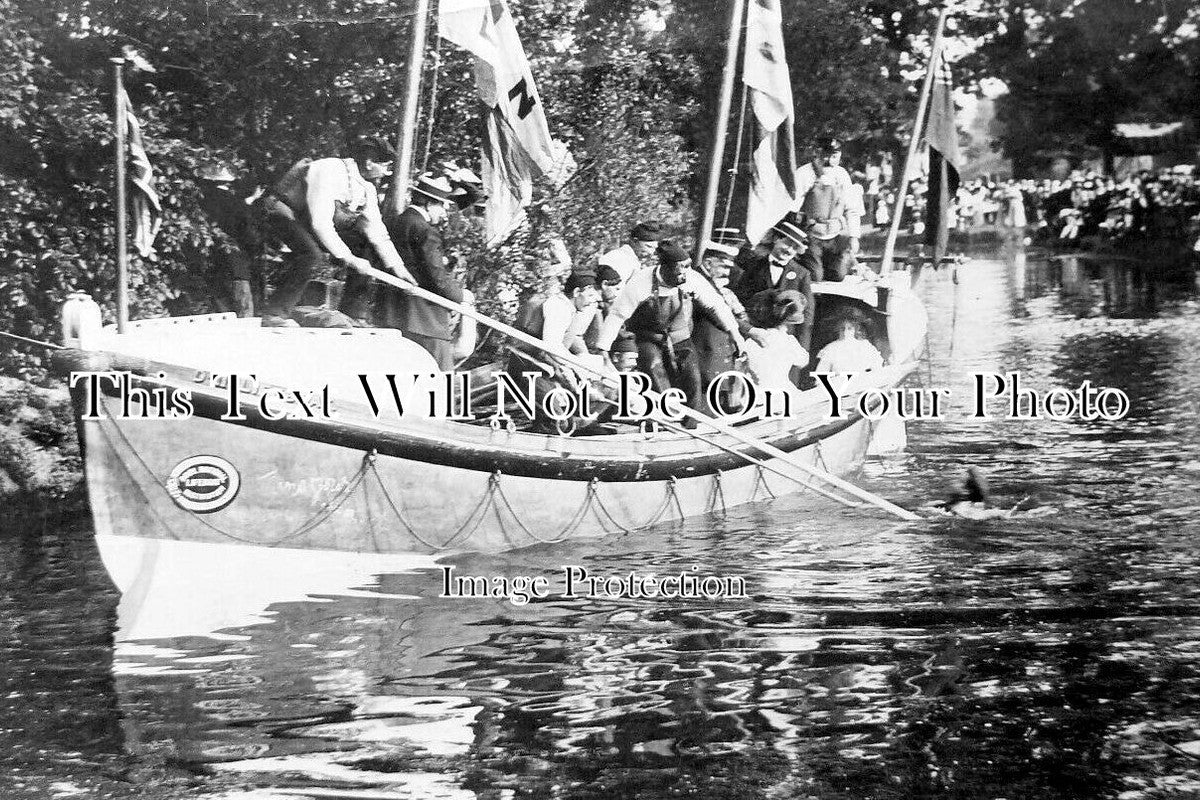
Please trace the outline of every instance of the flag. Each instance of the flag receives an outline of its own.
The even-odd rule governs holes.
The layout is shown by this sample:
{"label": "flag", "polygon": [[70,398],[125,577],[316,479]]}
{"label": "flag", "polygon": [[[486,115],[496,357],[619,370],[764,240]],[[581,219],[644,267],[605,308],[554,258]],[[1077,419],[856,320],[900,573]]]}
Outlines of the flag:
{"label": "flag", "polygon": [[561,173],[562,157],[551,136],[544,110],[512,16],[505,0],[441,0],[438,13],[439,35],[475,55],[475,82],[485,118],[483,145],[483,182],[488,195],[485,219],[488,244],[497,244],[523,222],[525,208],[531,203],[533,178]]}
{"label": "flag", "polygon": [[796,198],[793,101],[784,49],[780,0],[751,0],[747,16],[747,34],[742,78],[747,87],[753,111],[753,147],[751,157],[751,182],[747,213],[746,234],[751,243],[756,243],[795,206]]}
{"label": "flag", "polygon": [[950,204],[958,189],[960,160],[950,68],[943,52],[939,50],[924,138],[928,146],[928,189],[926,199],[925,243],[932,247],[935,267],[947,250],[950,219]]}
{"label": "flag", "polygon": [[129,179],[134,188],[131,205],[134,229],[133,244],[140,256],[147,257],[154,253],[153,242],[161,224],[161,205],[153,184],[152,168],[143,142],[140,123],[134,114],[130,100],[122,85],[118,90],[118,102],[122,108],[126,126],[126,137],[129,154]]}

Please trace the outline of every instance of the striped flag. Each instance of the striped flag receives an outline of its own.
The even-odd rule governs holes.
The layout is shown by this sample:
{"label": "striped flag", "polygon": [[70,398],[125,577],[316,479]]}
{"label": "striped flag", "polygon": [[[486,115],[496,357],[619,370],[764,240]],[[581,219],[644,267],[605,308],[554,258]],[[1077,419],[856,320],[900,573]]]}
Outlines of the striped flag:
{"label": "striped flag", "polygon": [[559,173],[562,156],[556,150],[538,92],[512,16],[505,0],[441,0],[438,13],[439,35],[475,55],[475,80],[485,119],[483,146],[483,181],[489,197],[486,208],[486,236],[489,244],[498,244],[524,220],[524,209],[531,203],[533,178]]}
{"label": "striped flag", "polygon": [[793,101],[784,49],[780,0],[750,0],[747,18],[747,33],[743,71],[743,80],[749,92],[754,118],[750,192],[747,211],[746,234],[751,243],[756,243],[795,206],[796,198]]}
{"label": "striped flag", "polygon": [[958,134],[955,122],[955,108],[952,92],[952,77],[944,52],[939,49],[938,58],[930,101],[930,107],[925,130],[925,139],[929,147],[928,192],[926,198],[926,216],[925,243],[933,248],[934,265],[938,263],[948,247],[950,205],[959,185],[959,167],[961,163],[958,144]]}
{"label": "striped flag", "polygon": [[133,244],[140,256],[149,258],[154,252],[153,241],[161,225],[162,210],[160,200],[153,186],[152,170],[143,141],[140,122],[134,114],[131,103],[125,89],[121,85],[118,98],[126,124],[126,135],[130,161],[129,179],[135,190],[132,197],[132,213],[134,229]]}

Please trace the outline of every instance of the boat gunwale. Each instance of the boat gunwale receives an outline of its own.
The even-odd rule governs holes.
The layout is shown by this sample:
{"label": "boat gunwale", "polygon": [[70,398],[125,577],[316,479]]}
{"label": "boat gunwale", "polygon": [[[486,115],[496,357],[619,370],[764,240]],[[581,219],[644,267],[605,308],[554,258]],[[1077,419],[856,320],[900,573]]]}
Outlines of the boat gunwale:
{"label": "boat gunwale", "polygon": [[[424,426],[365,424],[357,420],[294,417],[271,419],[263,417],[252,403],[243,401],[240,409],[246,420],[224,420],[219,417],[227,410],[225,397],[214,391],[192,393],[193,415],[204,419],[395,458],[494,473],[560,480],[644,481],[708,475],[748,465],[747,456],[769,462],[771,456],[724,434],[690,436],[686,434],[630,434],[615,442],[616,436],[573,437],[527,432],[502,432],[503,441],[485,441],[498,433],[480,424],[438,422]],[[769,445],[789,453],[811,446],[865,419],[860,410],[848,410],[845,417],[779,430],[780,420],[766,420],[744,426],[741,430]],[[131,382],[140,388],[179,385],[176,381],[131,373]],[[586,452],[588,442],[628,445],[628,454]],[[693,450],[652,453],[655,446],[695,443]],[[775,433],[759,437],[753,432],[765,425],[776,429]],[[469,432],[478,438],[472,441],[444,434]],[[104,387],[105,396],[117,395],[116,387]],[[514,447],[521,443],[537,444],[541,447]],[[148,424],[160,425],[171,420],[154,420]],[[82,381],[73,391],[84,392]]]}

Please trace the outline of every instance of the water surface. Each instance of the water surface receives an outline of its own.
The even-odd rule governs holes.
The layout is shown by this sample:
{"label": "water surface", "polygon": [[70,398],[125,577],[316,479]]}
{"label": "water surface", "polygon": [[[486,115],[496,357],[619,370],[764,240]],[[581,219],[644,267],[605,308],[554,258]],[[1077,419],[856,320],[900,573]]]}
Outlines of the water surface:
{"label": "water surface", "polygon": [[[1011,247],[926,277],[931,356],[914,385],[949,388],[954,399],[942,419],[914,423],[906,455],[869,462],[860,481],[908,508],[936,500],[969,463],[988,474],[999,505],[1054,512],[982,522],[943,518],[905,525],[853,510],[807,514],[803,499],[782,499],[679,525],[579,545],[538,547],[498,557],[466,556],[449,561],[464,574],[556,576],[563,564],[580,564],[596,575],[691,570],[746,577],[750,598],[717,601],[571,600],[555,598],[520,606],[501,600],[438,599],[442,576],[429,562],[372,576],[370,569],[335,573],[345,586],[284,587],[269,609],[244,590],[255,582],[232,563],[224,583],[187,593],[148,639],[113,642],[117,600],[83,526],[59,521],[33,537],[0,536],[0,796],[190,796],[219,791],[234,796],[636,798],[1178,797],[1200,795],[1200,536],[1200,304],[1190,277],[1157,278],[1126,267],[1046,258]],[[1122,422],[970,419],[970,373],[1019,371],[1030,388],[1076,387],[1085,380],[1126,391],[1132,410]],[[216,636],[207,627],[228,606],[236,612]]]}

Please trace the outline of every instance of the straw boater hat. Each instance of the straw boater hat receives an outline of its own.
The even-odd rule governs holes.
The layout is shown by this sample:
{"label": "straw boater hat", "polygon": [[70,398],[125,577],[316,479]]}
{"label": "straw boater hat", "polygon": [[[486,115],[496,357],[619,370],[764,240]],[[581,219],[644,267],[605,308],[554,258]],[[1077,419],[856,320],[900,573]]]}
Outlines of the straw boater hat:
{"label": "straw boater hat", "polygon": [[714,242],[739,248],[746,243],[746,239],[742,231],[735,227],[719,227],[713,229],[711,239]]}
{"label": "straw boater hat", "polygon": [[786,238],[798,246],[802,247],[807,244],[807,236],[798,225],[789,220],[785,219],[778,223],[771,229],[777,237]]}
{"label": "straw boater hat", "polygon": [[411,189],[414,196],[418,195],[446,204],[451,203],[452,188],[445,177],[433,177],[429,175],[422,175]]}

